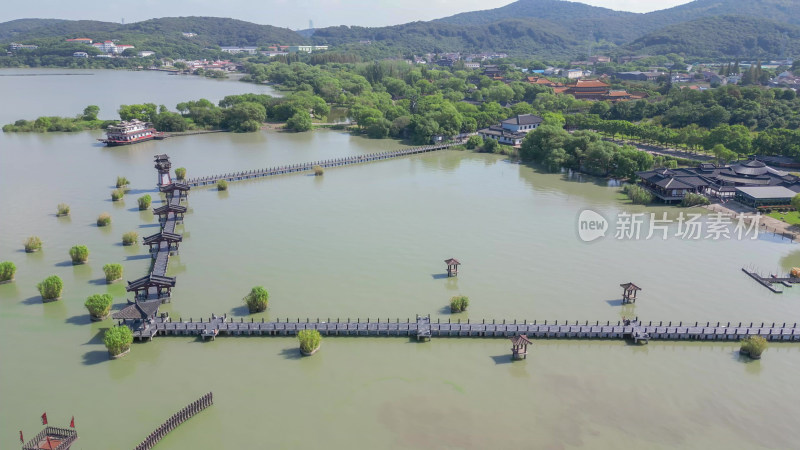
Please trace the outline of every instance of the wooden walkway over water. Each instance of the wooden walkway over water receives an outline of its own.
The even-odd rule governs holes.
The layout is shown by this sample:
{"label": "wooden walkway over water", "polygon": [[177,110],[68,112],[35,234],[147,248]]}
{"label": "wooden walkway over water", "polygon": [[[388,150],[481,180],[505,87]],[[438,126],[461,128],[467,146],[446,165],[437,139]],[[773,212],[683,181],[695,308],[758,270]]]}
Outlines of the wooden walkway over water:
{"label": "wooden walkway over water", "polygon": [[169,259],[172,253],[177,251],[178,243],[169,240],[179,236],[175,234],[176,225],[182,221],[187,207],[181,204],[183,200],[187,199],[189,187],[182,183],[173,184],[169,176],[169,159],[167,155],[156,155],[156,167],[162,167],[159,172],[159,180],[169,180],[165,183],[159,183],[159,190],[166,193],[166,204],[153,210],[158,215],[161,228],[160,233],[143,239],[147,243],[149,239],[153,239],[151,246],[152,265],[148,274],[141,278],[128,282],[127,291],[133,291],[136,301],[167,301],[170,296],[170,290],[175,284],[175,278],[166,276]]}
{"label": "wooden walkway over water", "polygon": [[601,323],[553,321],[497,321],[493,320],[445,322],[440,319],[434,321],[428,316],[419,316],[414,319],[349,319],[306,320],[246,321],[241,317],[238,322],[225,316],[212,316],[211,319],[172,321],[168,318],[157,318],[145,334],[134,332],[135,339],[151,339],[155,336],[198,336],[202,338],[213,338],[219,336],[292,336],[305,329],[314,329],[326,336],[382,336],[415,337],[420,340],[426,340],[431,337],[463,337],[484,338],[509,337],[524,334],[531,338],[574,339],[632,339],[669,340],[696,340],[737,341],[747,336],[761,335],[771,341],[800,341],[800,330],[795,323],[736,323],[728,322],[704,323],[622,321]]}
{"label": "wooden walkway over water", "polygon": [[219,180],[225,180],[229,182],[239,181],[272,176],[313,171],[315,166],[326,168],[337,167],[395,158],[446,149],[463,142],[458,141],[445,144],[433,145],[393,151],[382,152],[364,155],[353,156],[328,160],[289,165],[231,173],[187,179],[186,183],[192,187],[216,184]]}

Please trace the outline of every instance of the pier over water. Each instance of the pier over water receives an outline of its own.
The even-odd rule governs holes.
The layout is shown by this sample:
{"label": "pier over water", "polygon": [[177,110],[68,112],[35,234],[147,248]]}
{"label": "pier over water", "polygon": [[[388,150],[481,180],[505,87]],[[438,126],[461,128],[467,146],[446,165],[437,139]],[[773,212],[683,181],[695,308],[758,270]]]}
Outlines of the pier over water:
{"label": "pier over water", "polygon": [[463,141],[457,141],[444,144],[432,145],[399,150],[391,151],[311,162],[238,172],[199,177],[186,180],[186,184],[192,187],[214,184],[222,180],[232,182],[272,176],[313,171],[314,167],[328,168],[358,164],[395,158],[447,149],[455,145],[461,145]]}

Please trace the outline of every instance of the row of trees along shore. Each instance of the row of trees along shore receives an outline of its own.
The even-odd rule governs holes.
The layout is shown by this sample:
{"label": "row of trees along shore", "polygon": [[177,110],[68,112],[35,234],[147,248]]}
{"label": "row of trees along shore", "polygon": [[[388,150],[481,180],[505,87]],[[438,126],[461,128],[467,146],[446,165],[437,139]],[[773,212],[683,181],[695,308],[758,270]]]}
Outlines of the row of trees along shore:
{"label": "row of trees along shore", "polygon": [[[263,122],[286,122],[289,130],[304,131],[312,128],[312,117],[323,120],[333,107],[345,108],[357,124],[357,131],[373,138],[389,137],[406,139],[418,144],[430,142],[432,136],[474,132],[516,114],[534,113],[563,123],[569,128],[590,130],[656,144],[714,151],[721,161],[751,153],[800,157],[800,100],[792,90],[728,86],[702,91],[663,87],[663,95],[653,90],[649,99],[614,103],[577,100],[569,95],[555,95],[551,88],[516,80],[505,83],[462,68],[432,68],[412,66],[400,61],[383,61],[368,63],[340,63],[330,56],[314,64],[314,60],[246,64],[245,82],[278,84],[287,94],[281,98],[262,94],[230,95],[215,104],[205,99],[182,102],[176,105],[176,113],[153,103],[121,105],[118,112],[122,120],[137,119],[154,123],[158,130],[172,132],[193,129],[225,129],[242,132],[257,131]],[[97,108],[91,106],[75,119],[41,118],[31,121],[22,120],[4,127],[4,131],[66,131],[105,126],[108,122],[96,120]]]}

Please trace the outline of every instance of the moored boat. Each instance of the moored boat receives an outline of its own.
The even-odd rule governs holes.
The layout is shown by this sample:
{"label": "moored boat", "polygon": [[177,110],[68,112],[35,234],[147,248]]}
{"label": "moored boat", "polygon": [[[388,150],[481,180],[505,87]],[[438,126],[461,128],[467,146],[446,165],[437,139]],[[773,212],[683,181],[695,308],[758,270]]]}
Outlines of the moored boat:
{"label": "moored boat", "polygon": [[133,144],[154,139],[164,139],[163,133],[157,132],[152,124],[141,121],[137,119],[120,122],[107,128],[105,139],[97,139],[109,146],[116,146]]}

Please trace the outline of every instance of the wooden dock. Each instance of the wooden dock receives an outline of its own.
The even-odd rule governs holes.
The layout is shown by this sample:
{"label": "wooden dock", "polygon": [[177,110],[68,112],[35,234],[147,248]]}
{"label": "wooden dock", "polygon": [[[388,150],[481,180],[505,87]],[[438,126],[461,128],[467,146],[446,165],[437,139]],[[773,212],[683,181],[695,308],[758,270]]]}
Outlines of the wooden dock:
{"label": "wooden dock", "polygon": [[400,150],[339,158],[328,160],[281,166],[276,167],[216,175],[187,179],[185,183],[192,187],[212,185],[221,180],[231,182],[247,180],[272,176],[306,172],[312,172],[315,166],[326,168],[345,166],[389,159],[447,149],[455,145],[460,145],[464,142],[458,141],[445,144],[432,145]]}
{"label": "wooden dock", "polygon": [[738,341],[747,336],[760,335],[771,341],[800,342],[800,330],[795,323],[703,323],[623,321],[601,323],[597,321],[593,324],[588,321],[580,322],[498,321],[493,320],[445,322],[440,319],[433,320],[428,316],[419,316],[413,319],[330,319],[280,320],[268,322],[240,319],[236,321],[226,316],[212,316],[211,319],[172,321],[168,318],[157,318],[152,326],[152,334],[143,335],[134,331],[134,337],[139,340],[150,339],[154,336],[197,336],[203,338],[221,336],[295,336],[299,330],[315,329],[325,336],[364,336],[407,337],[425,340],[435,337],[505,338],[523,334],[530,338],[553,339],[604,339],[661,340]]}
{"label": "wooden dock", "polygon": [[188,405],[176,413],[168,419],[142,441],[134,450],[148,450],[153,447],[170,432],[195,415],[213,404],[213,393],[209,392],[197,400]]}
{"label": "wooden dock", "polygon": [[780,277],[774,276],[764,277],[755,272],[742,268],[742,271],[752,278],[757,282],[771,291],[771,292],[780,294],[784,291],[775,288],[773,284],[779,284],[785,287],[792,287],[792,285],[800,283],[800,278],[788,277]]}

